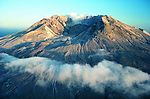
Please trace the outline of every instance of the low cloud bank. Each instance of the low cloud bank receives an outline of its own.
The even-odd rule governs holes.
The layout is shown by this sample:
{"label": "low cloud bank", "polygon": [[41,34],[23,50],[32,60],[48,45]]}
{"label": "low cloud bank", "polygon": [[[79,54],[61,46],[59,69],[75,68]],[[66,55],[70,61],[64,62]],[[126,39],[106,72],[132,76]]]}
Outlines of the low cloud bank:
{"label": "low cloud bank", "polygon": [[121,65],[110,61],[104,60],[93,67],[87,64],[86,65],[74,64],[63,64],[63,63],[45,58],[39,57],[35,57],[23,59],[19,59],[14,57],[7,54],[1,53],[0,56],[0,62],[4,64],[4,68],[9,71],[12,72],[20,72],[22,73],[27,72],[36,75],[37,79],[36,84],[40,86],[45,86],[49,83],[53,81],[56,81],[65,85],[69,87],[72,86],[78,86],[82,87],[87,86],[94,90],[95,91],[100,93],[104,93],[106,88],[110,88],[110,90],[113,90],[121,92],[127,94],[129,94],[136,97],[143,94],[148,94],[150,91],[150,75],[139,70],[135,68],[129,67],[124,67]]}

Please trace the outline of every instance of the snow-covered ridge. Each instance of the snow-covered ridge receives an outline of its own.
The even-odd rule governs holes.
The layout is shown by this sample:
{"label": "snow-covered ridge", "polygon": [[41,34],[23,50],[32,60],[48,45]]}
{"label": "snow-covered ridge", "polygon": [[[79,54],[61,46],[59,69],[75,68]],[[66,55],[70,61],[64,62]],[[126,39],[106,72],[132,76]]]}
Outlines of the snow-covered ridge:
{"label": "snow-covered ridge", "polygon": [[150,36],[150,33],[144,30],[143,31],[146,35]]}

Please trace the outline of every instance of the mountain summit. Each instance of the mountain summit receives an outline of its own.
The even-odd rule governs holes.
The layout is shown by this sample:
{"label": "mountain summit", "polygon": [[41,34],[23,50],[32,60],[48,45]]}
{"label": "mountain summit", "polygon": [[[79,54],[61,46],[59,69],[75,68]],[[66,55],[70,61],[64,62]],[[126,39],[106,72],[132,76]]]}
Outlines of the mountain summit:
{"label": "mountain summit", "polygon": [[46,57],[66,63],[74,63],[89,64],[93,66],[103,59],[114,61],[127,66],[132,66],[140,69],[146,72],[150,73],[150,69],[148,66],[150,63],[150,34],[145,32],[141,29],[136,28],[123,23],[115,19],[110,16],[105,15],[91,16],[85,16],[81,18],[75,18],[68,16],[60,16],[56,15],[49,18],[45,18],[34,24],[26,30],[0,38],[0,52],[4,52],[20,58],[36,56],[42,56]]}

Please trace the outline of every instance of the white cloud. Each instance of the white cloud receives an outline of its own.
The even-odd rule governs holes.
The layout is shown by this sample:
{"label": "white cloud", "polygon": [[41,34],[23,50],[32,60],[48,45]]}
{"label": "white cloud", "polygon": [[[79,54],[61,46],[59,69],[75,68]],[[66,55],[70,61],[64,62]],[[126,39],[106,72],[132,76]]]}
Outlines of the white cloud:
{"label": "white cloud", "polygon": [[73,12],[68,15],[74,20],[80,20],[85,18],[87,16],[84,14],[78,14],[74,12]]}
{"label": "white cloud", "polygon": [[70,86],[70,85],[75,86],[77,85],[82,87],[83,86],[89,86],[89,87],[97,92],[104,93],[105,88],[108,86],[113,90],[122,90],[124,91],[119,91],[131,95],[136,96],[150,92],[150,75],[139,70],[135,68],[129,67],[124,67],[121,65],[110,61],[104,60],[93,67],[87,64],[86,65],[74,64],[66,64],[45,58],[39,57],[35,57],[23,59],[18,59],[14,57],[10,56],[6,54],[0,54],[1,62],[5,63],[5,69],[6,69],[13,72],[20,72],[22,73],[27,72],[36,75],[37,79],[37,84],[43,86],[53,81],[56,81],[65,85]]}

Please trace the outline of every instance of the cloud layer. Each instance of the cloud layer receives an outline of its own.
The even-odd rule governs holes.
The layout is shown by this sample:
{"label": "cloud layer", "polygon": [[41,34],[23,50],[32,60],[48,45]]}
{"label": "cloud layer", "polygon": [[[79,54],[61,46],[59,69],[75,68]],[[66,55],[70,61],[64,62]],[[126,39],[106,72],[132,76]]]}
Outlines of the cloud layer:
{"label": "cloud layer", "polygon": [[124,67],[121,65],[110,61],[104,60],[93,67],[87,64],[83,65],[79,64],[63,64],[63,63],[45,58],[39,57],[35,57],[23,59],[19,59],[12,56],[6,55],[8,54],[1,53],[0,56],[0,62],[4,64],[4,68],[9,71],[12,72],[18,72],[23,73],[27,72],[32,74],[36,76],[37,78],[36,84],[40,86],[46,86],[51,82],[58,82],[64,85],[69,87],[72,86],[77,86],[82,87],[87,86],[96,92],[101,93],[105,93],[106,88],[110,88],[110,90],[112,90],[125,93],[130,95],[134,97],[137,97],[144,94],[148,94],[150,91],[150,75],[139,70],[135,68],[129,67]]}

